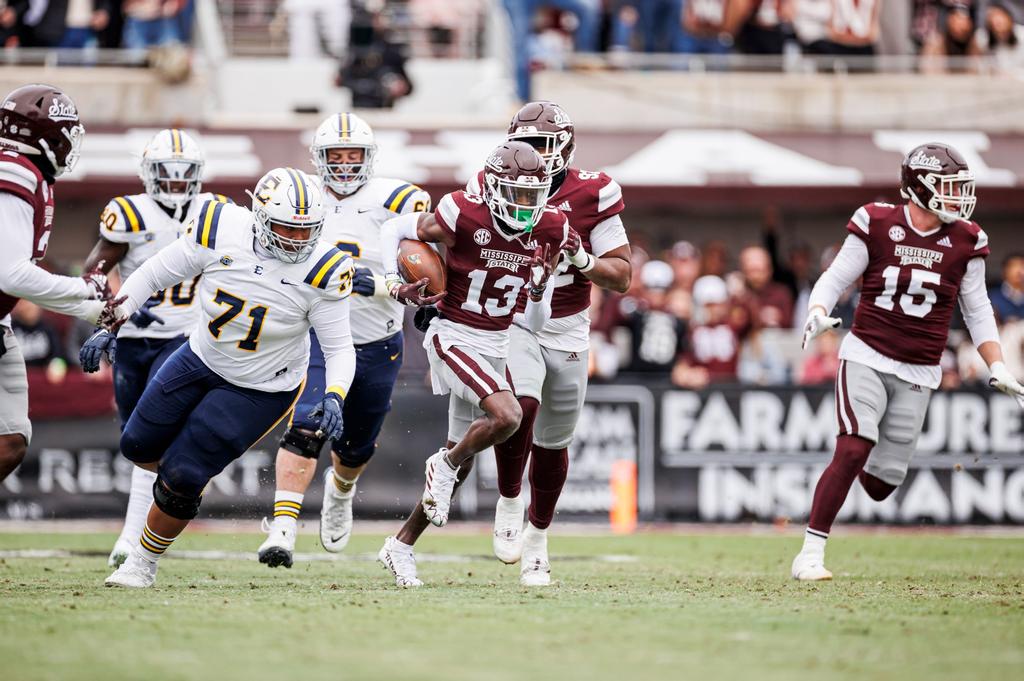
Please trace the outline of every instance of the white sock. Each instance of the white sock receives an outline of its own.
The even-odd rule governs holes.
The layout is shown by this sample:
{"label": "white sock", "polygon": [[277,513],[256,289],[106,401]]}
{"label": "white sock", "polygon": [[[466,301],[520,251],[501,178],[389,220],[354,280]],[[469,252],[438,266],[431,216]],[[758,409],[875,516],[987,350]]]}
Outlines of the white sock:
{"label": "white sock", "polygon": [[147,519],[150,508],[153,502],[153,496],[152,489],[158,474],[136,466],[134,466],[131,477],[131,485],[124,525],[119,538],[133,544],[138,543]]}
{"label": "white sock", "polygon": [[824,555],[826,543],[828,535],[812,529],[806,528],[804,544],[801,552],[815,554]]}
{"label": "white sock", "polygon": [[394,543],[393,548],[404,552],[413,552],[414,546],[405,543],[399,540],[398,540],[396,536],[393,540]]}
{"label": "white sock", "polygon": [[278,490],[275,491],[274,508],[274,523],[279,525],[290,526],[293,528],[297,527],[297,520],[300,513],[304,497],[303,493]]}
{"label": "white sock", "polygon": [[142,533],[137,547],[139,555],[151,562],[157,562],[158,560],[172,543],[175,538],[168,538],[157,534],[149,528],[148,524],[146,524]]}

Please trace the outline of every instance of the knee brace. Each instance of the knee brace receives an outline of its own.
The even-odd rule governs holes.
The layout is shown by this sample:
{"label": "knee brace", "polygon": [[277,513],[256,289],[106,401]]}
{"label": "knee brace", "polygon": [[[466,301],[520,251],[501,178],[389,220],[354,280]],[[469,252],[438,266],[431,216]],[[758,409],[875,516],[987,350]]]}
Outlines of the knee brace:
{"label": "knee brace", "polygon": [[287,430],[279,443],[279,447],[299,456],[315,460],[319,457],[325,438],[319,438],[314,434],[305,430],[292,427]]}
{"label": "knee brace", "polygon": [[159,474],[153,486],[154,502],[159,509],[171,517],[181,520],[190,520],[196,517],[201,501],[201,494],[184,494],[172,490]]}

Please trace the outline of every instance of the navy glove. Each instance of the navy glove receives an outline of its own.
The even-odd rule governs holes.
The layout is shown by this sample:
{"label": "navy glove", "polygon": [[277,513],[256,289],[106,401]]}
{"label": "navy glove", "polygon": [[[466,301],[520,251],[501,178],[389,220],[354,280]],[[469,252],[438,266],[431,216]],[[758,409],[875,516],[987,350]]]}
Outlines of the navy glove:
{"label": "navy glove", "polygon": [[140,329],[145,329],[153,323],[164,324],[163,318],[151,312],[152,308],[160,304],[161,300],[156,300],[150,299],[135,313],[128,319]]}
{"label": "navy glove", "polygon": [[373,274],[369,268],[355,267],[353,278],[353,291],[357,294],[368,297],[374,296],[376,290],[376,286]]}
{"label": "navy glove", "polygon": [[319,421],[318,429],[316,433],[317,437],[325,437],[331,440],[336,440],[342,435],[343,425],[342,409],[343,405],[342,398],[336,393],[327,393],[308,415],[308,418]]}
{"label": "navy glove", "polygon": [[414,318],[414,325],[422,333],[427,333],[430,324],[433,319],[439,317],[440,313],[435,306],[425,306],[417,309]]}
{"label": "navy glove", "polygon": [[116,349],[116,337],[113,333],[99,328],[82,346],[79,357],[83,371],[87,373],[93,373],[99,370],[101,359],[105,356],[110,364],[114,364]]}

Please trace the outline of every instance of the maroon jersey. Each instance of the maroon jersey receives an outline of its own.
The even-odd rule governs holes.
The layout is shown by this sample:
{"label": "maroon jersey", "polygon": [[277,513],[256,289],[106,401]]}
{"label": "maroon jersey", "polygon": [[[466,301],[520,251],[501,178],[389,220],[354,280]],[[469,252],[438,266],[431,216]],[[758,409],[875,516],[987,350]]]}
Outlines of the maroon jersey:
{"label": "maroon jersey", "polygon": [[944,348],[963,276],[971,259],[989,255],[987,235],[976,223],[962,220],[943,225],[924,236],[911,227],[906,205],[876,203],[866,205],[857,210],[847,226],[848,231],[863,240],[868,247],[869,263],[864,273],[860,301],[856,310],[852,333],[882,355],[904,363],[920,365],[938,365]]}
{"label": "maroon jersey", "polygon": [[[556,193],[548,197],[548,205],[556,207],[564,213],[571,226],[580,236],[585,250],[593,253],[592,237],[595,227],[602,222],[622,212],[624,208],[621,186],[605,173],[585,171],[570,166]],[[590,308],[591,282],[574,266],[568,265],[568,269],[563,274],[561,268],[553,280],[554,290],[551,302],[553,319],[571,316]],[[470,181],[470,191],[476,191],[481,186],[483,171],[479,172],[474,181]]]}
{"label": "maroon jersey", "polygon": [[[39,171],[25,156],[13,151],[5,150],[0,153],[0,193],[11,194],[25,201],[32,207],[33,220],[31,225],[2,225],[3,230],[33,230],[33,250],[31,257],[34,263],[45,256],[53,220],[54,206],[52,190]],[[19,299],[0,291],[0,318],[6,317]]]}
{"label": "maroon jersey", "polygon": [[513,314],[529,279],[529,263],[537,247],[549,245],[552,250],[560,249],[568,235],[568,223],[563,212],[549,206],[544,210],[538,223],[530,233],[508,237],[495,227],[490,211],[481,197],[460,190],[443,196],[434,214],[438,223],[455,233],[455,243],[445,253],[447,292],[437,307],[446,319],[475,329],[497,331],[507,330],[512,322]]}

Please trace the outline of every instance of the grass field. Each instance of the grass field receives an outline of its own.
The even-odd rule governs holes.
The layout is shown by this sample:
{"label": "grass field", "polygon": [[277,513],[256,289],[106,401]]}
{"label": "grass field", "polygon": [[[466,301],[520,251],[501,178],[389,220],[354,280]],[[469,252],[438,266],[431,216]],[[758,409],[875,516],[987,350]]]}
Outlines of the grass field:
{"label": "grass field", "polygon": [[[485,559],[490,539],[435,531],[423,539],[421,552],[466,555],[465,562],[421,562],[420,572],[427,585],[419,590],[398,591],[378,565],[368,560],[297,563],[292,570],[270,570],[252,560],[163,560],[156,589],[141,591],[112,590],[100,585],[109,571],[101,557],[0,558],[0,678],[9,681],[44,679],[231,679],[533,680],[662,679],[814,679],[985,680],[1024,678],[1024,539],[918,535],[845,536],[833,540],[828,551],[835,582],[811,585],[788,580],[788,564],[800,541],[796,536],[642,534],[628,537],[552,537],[555,585],[545,591],[519,588],[518,569]],[[58,549],[107,552],[114,537],[101,534],[7,534],[0,534],[0,549]],[[189,533],[171,549],[254,551],[259,537]],[[363,534],[352,539],[351,554],[375,552],[382,538]],[[299,551],[316,552],[315,537],[300,536]],[[602,554],[615,554],[619,561],[600,560]]]}

